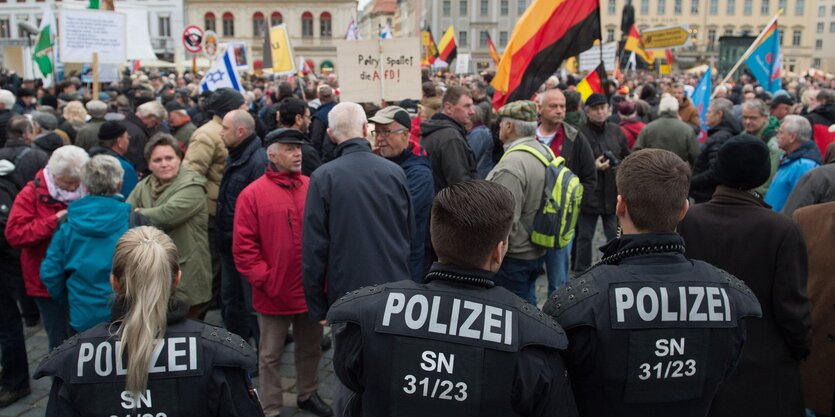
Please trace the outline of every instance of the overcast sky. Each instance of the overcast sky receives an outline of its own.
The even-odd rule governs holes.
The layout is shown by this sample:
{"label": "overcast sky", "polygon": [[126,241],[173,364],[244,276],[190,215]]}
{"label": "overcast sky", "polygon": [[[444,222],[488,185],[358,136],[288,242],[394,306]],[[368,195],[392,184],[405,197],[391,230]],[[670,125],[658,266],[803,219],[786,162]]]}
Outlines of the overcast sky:
{"label": "overcast sky", "polygon": [[365,5],[371,1],[372,0],[359,0],[358,6],[358,10],[361,10]]}

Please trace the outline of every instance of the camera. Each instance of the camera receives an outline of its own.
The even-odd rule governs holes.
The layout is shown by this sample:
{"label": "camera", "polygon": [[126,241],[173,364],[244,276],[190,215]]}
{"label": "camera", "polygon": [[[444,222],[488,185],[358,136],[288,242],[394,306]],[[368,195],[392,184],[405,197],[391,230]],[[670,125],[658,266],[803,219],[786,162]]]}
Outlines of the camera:
{"label": "camera", "polygon": [[615,156],[613,152],[610,150],[605,150],[604,152],[603,150],[603,155],[609,162],[610,167],[615,168],[613,167],[617,167],[620,164],[621,160]]}

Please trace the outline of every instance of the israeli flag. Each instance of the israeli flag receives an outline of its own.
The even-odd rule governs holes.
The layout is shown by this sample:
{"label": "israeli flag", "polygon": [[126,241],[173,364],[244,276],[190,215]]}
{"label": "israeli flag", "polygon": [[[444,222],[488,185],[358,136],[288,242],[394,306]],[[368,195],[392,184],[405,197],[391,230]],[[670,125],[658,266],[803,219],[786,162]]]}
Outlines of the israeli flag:
{"label": "israeli flag", "polygon": [[232,55],[233,49],[228,47],[224,54],[219,57],[211,68],[204,76],[201,83],[201,87],[202,91],[214,91],[221,88],[232,88],[244,94],[243,88],[238,77],[235,67],[235,62]]}

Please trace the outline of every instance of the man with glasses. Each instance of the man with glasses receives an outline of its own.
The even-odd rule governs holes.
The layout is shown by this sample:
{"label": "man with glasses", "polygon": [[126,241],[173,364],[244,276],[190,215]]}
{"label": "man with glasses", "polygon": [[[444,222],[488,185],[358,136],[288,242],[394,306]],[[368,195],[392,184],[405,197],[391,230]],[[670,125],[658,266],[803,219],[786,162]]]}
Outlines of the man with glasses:
{"label": "man with glasses", "polygon": [[411,121],[407,111],[400,107],[390,106],[378,111],[369,121],[375,124],[375,129],[373,133],[375,141],[374,152],[399,165],[405,173],[414,209],[416,229],[412,237],[410,257],[410,272],[413,280],[419,283],[423,281],[424,270],[423,263],[425,238],[428,230],[429,217],[434,196],[434,188],[430,161],[421,147],[409,142]]}

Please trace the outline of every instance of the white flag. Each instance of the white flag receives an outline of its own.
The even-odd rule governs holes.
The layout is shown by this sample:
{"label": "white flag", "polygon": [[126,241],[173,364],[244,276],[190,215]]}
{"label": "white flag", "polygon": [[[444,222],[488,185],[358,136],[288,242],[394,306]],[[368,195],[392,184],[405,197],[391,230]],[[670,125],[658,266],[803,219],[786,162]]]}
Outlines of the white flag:
{"label": "white flag", "polygon": [[389,39],[393,38],[393,37],[390,26],[387,23],[387,25],[383,27],[380,34],[380,38],[383,39]]}
{"label": "white flag", "polygon": [[347,31],[345,37],[346,40],[360,40],[361,38],[358,27],[356,22],[353,18],[350,24]]}
{"label": "white flag", "polygon": [[626,68],[628,70],[636,71],[637,62],[636,61],[636,56],[634,51],[632,51],[629,57]]}
{"label": "white flag", "polygon": [[235,68],[235,61],[232,55],[232,48],[227,48],[224,54],[220,55],[212,67],[204,76],[201,83],[201,89],[204,91],[214,91],[221,88],[232,88],[244,94],[244,91]]}

